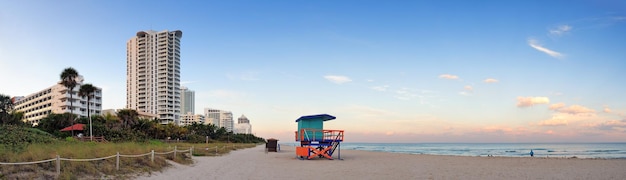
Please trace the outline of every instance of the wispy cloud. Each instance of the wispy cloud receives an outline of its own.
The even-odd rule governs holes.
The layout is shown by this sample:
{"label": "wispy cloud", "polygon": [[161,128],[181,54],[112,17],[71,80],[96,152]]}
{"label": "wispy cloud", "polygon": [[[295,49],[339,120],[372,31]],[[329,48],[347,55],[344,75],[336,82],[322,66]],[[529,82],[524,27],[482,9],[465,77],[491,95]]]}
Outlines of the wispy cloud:
{"label": "wispy cloud", "polygon": [[473,87],[469,85],[467,85],[463,88],[468,91],[473,91]]}
{"label": "wispy cloud", "polygon": [[389,87],[388,85],[387,85],[383,85],[385,86],[376,86],[369,88],[376,91],[386,92]]}
{"label": "wispy cloud", "polygon": [[459,77],[455,75],[447,74],[443,74],[439,76],[439,78],[446,79],[454,80],[459,79]]}
{"label": "wispy cloud", "polygon": [[608,113],[612,113],[612,111],[608,106],[604,106],[603,112]]}
{"label": "wispy cloud", "polygon": [[490,78],[483,80],[483,82],[488,83],[498,83],[499,81],[499,80],[491,78]]}
{"label": "wispy cloud", "polygon": [[361,117],[381,117],[388,116],[395,113],[393,113],[387,110],[367,106],[357,105],[351,105],[344,108],[345,112],[347,112],[359,115]]}
{"label": "wispy cloud", "polygon": [[460,95],[467,96],[471,96],[473,91],[473,87],[470,85],[466,85],[465,87],[464,85],[464,90],[466,91],[459,92]]}
{"label": "wispy cloud", "polygon": [[557,112],[569,114],[574,115],[591,115],[595,113],[596,111],[592,109],[579,105],[572,105],[567,107],[566,108],[564,103],[558,103],[550,106],[550,109],[555,111]]}
{"label": "wispy cloud", "polygon": [[411,90],[412,89],[406,88],[402,88],[402,89],[395,91],[395,96],[397,99],[404,100],[409,100],[414,98],[418,96],[418,95]]}
{"label": "wispy cloud", "polygon": [[568,123],[567,119],[566,119],[561,116],[553,116],[551,119],[545,120],[538,123],[539,126],[567,126],[568,124]]}
{"label": "wispy cloud", "polygon": [[551,110],[555,110],[559,109],[566,106],[565,105],[564,103],[555,103],[557,104],[553,104],[549,106],[550,111]]}
{"label": "wispy cloud", "polygon": [[549,33],[552,35],[560,36],[568,32],[572,29],[572,27],[568,25],[562,25],[558,26],[549,30]]}
{"label": "wispy cloud", "polygon": [[542,52],[547,54],[555,58],[563,58],[564,56],[564,55],[560,53],[549,49],[544,47],[538,43],[535,39],[529,39],[528,42],[529,46],[530,46],[535,49]]}
{"label": "wispy cloud", "polygon": [[347,83],[352,81],[349,77],[336,75],[328,75],[324,76],[324,78],[333,83],[338,84],[342,84]]}
{"label": "wispy cloud", "polygon": [[626,128],[626,119],[622,120],[610,120],[602,123],[598,125],[597,126],[598,129],[605,130],[613,130],[617,128]]}
{"label": "wispy cloud", "polygon": [[550,102],[548,97],[517,97],[517,107],[528,107],[532,106],[536,104],[547,104]]}

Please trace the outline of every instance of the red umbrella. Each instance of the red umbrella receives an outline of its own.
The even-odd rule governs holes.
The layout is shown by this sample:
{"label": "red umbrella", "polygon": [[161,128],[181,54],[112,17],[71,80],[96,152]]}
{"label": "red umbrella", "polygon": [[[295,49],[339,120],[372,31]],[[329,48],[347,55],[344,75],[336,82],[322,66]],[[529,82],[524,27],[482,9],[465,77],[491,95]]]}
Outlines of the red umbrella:
{"label": "red umbrella", "polygon": [[75,125],[64,128],[59,131],[70,131],[74,130],[83,131],[85,126],[85,124],[75,124]]}

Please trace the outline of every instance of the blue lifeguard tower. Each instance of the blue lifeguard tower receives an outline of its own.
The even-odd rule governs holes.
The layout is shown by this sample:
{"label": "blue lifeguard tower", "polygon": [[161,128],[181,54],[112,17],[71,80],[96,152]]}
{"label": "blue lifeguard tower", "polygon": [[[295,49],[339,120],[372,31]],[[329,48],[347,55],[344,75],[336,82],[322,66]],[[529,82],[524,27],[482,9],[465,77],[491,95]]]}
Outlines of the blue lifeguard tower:
{"label": "blue lifeguard tower", "polygon": [[335,151],[338,152],[338,157],[340,160],[340,144],[343,140],[344,130],[326,130],[322,127],[325,121],[336,119],[336,117],[326,114],[316,115],[303,116],[294,121],[298,123],[298,129],[295,133],[295,140],[300,142],[300,147],[296,147],[296,155],[302,158],[311,159],[315,157],[324,157],[333,160],[332,156]]}

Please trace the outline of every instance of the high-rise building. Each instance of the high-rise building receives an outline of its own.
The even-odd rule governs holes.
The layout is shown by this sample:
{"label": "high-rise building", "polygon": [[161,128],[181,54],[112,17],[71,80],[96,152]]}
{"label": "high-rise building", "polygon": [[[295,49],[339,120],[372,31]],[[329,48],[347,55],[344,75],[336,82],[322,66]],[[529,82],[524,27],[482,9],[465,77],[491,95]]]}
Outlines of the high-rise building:
{"label": "high-rise building", "polygon": [[208,120],[212,120],[214,125],[218,127],[224,127],[228,132],[233,131],[234,127],[234,123],[232,113],[233,112],[221,110],[208,108],[205,108],[205,120],[210,121]]}
{"label": "high-rise building", "polygon": [[181,94],[181,109],[182,109],[181,113],[184,114],[191,112],[191,114],[195,114],[195,92],[191,90],[190,91],[187,87],[181,86],[180,90]]}
{"label": "high-rise building", "polygon": [[[89,98],[89,102],[87,102],[87,97],[78,96],[78,91],[83,83],[83,79],[81,75],[76,79],[77,85],[72,91],[68,91],[68,88],[58,83],[50,87],[24,97],[19,97],[15,99],[14,105],[14,110],[24,112],[24,121],[37,125],[40,121],[42,119],[52,113],[58,114],[69,113],[72,108],[72,112],[80,117],[87,117],[87,103],[89,103],[89,108],[90,112],[89,115],[94,115],[101,114],[102,108],[102,89],[96,87],[96,91],[93,93],[93,97]],[[70,100],[70,92],[72,96]],[[70,107],[70,101],[72,102]]]}
{"label": "high-rise building", "polygon": [[242,116],[238,118],[238,122],[235,126],[235,128],[234,133],[245,134],[252,134],[251,129],[251,125],[249,119],[244,115],[242,115]]}
{"label": "high-rise building", "polygon": [[205,121],[210,123],[218,127],[220,127],[219,119],[220,119],[221,110],[213,109],[209,108],[205,108],[204,113],[205,117]]}
{"label": "high-rise building", "polygon": [[173,123],[177,124],[181,114],[180,81],[180,41],[183,32],[179,30],[171,31],[164,30],[159,32],[153,31],[138,31],[127,43],[127,108],[136,110],[142,112],[157,114],[161,124]]}

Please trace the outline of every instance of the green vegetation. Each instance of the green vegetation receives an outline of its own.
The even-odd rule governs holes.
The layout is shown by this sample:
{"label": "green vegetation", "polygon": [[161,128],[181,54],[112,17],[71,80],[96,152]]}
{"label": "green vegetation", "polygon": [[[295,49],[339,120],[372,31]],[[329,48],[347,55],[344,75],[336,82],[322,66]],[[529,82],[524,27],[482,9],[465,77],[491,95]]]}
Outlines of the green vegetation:
{"label": "green vegetation", "polygon": [[0,128],[0,149],[7,151],[17,152],[24,151],[28,145],[33,144],[46,144],[55,142],[59,141],[55,137],[48,133],[34,128],[29,128],[13,125],[2,125]]}
{"label": "green vegetation", "polygon": [[[78,117],[72,113],[73,109],[70,108],[70,113],[58,114],[53,113],[44,118],[34,127],[23,120],[24,112],[14,111],[14,105],[9,95],[0,94],[0,162],[14,163],[19,162],[30,162],[53,159],[58,155],[63,158],[78,159],[88,159],[108,157],[119,153],[123,155],[136,155],[148,153],[152,150],[156,152],[172,152],[176,146],[180,150],[187,150],[194,146],[193,156],[211,156],[223,154],[237,149],[253,147],[257,144],[264,143],[265,139],[249,134],[235,134],[211,124],[199,124],[195,123],[187,126],[180,126],[172,124],[160,124],[158,119],[149,119],[141,118],[136,110],[126,109],[120,110],[117,114],[95,115],[88,114],[88,117]],[[116,158],[93,161],[78,162],[70,161],[62,161],[60,179],[96,178],[100,179],[105,178],[123,179],[132,174],[144,172],[148,173],[160,170],[168,165],[166,159],[184,164],[192,163],[191,153],[180,153],[175,158],[173,153],[164,155],[156,155],[153,163],[149,156],[135,158],[125,157],[120,158],[120,170],[116,170]],[[29,165],[0,165],[0,179],[51,179],[56,177],[56,162],[47,162]],[[60,76],[62,85],[69,89],[73,89],[78,85],[76,81],[80,74],[74,69],[70,67],[65,69]],[[92,98],[97,88],[90,84],[83,84],[78,92],[78,96]],[[77,134],[82,134],[86,137],[90,136],[89,125],[93,127],[93,137],[104,137],[109,143],[83,142],[84,138],[77,138]],[[59,131],[76,123],[86,124],[84,130]],[[71,100],[75,92],[70,92]]]}
{"label": "green vegetation", "polygon": [[[56,141],[52,143],[39,143],[31,144],[23,151],[19,152],[9,151],[5,149],[0,149],[0,162],[29,162],[50,159],[54,159],[58,155],[63,158],[80,159],[86,159],[106,157],[114,155],[118,152],[122,155],[136,155],[149,153],[153,150],[158,153],[169,152],[173,151],[175,146],[179,150],[187,150],[194,146],[193,156],[211,156],[224,154],[233,150],[252,147],[256,146],[256,144],[237,144],[219,143],[203,144],[181,143],[165,143],[156,140],[141,142],[107,143],[83,142],[71,140],[69,141]],[[116,158],[114,157],[109,159],[85,162],[65,161],[61,161],[61,173],[59,179],[107,178],[120,179],[127,179],[139,173],[149,173],[161,170],[169,165],[166,160],[173,161],[182,164],[192,164],[191,156],[188,152],[182,153],[178,152],[175,159],[173,153],[162,155],[155,155],[155,159],[152,163],[150,155],[139,157],[120,157],[120,169],[116,171]],[[22,178],[29,179],[39,178],[50,179],[54,178],[56,174],[56,168],[54,160],[53,162],[43,163],[31,165],[0,165],[0,179],[18,179]],[[218,150],[216,155],[215,146]]]}

